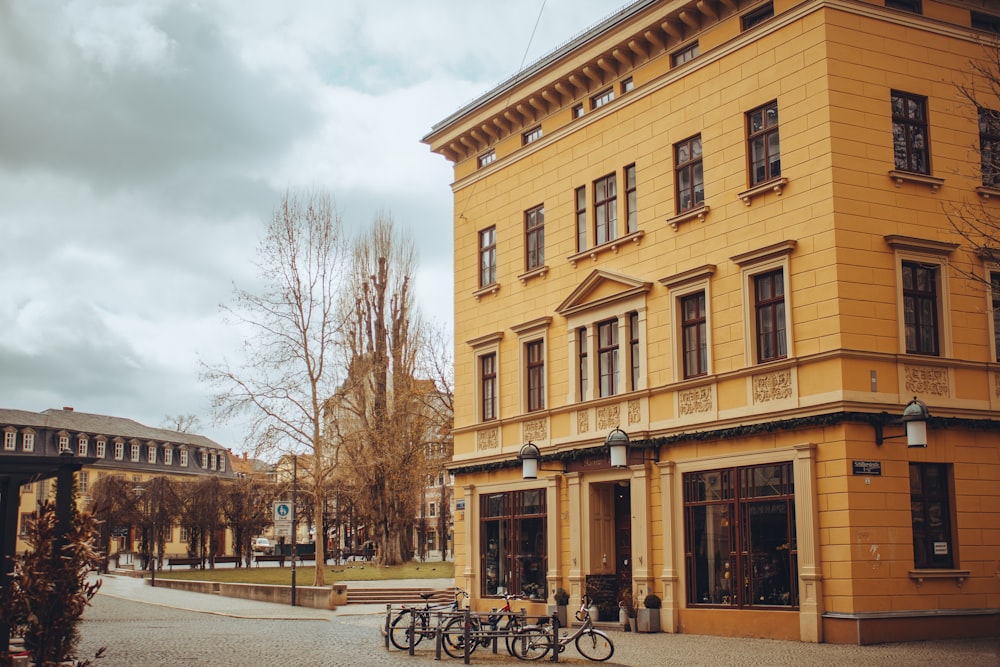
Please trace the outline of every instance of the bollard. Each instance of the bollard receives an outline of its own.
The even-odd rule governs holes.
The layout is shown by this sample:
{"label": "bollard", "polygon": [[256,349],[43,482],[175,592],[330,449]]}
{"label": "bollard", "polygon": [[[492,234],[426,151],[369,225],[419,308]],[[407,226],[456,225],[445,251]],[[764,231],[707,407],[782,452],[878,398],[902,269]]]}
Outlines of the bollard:
{"label": "bollard", "polygon": [[440,661],[441,659],[442,644],[443,638],[443,628],[442,615],[441,611],[437,611],[437,624],[435,630],[435,660]]}
{"label": "bollard", "polygon": [[551,619],[552,635],[551,645],[553,653],[551,661],[558,662],[560,650],[561,647],[559,641],[560,636],[559,633],[559,624],[557,612],[553,611]]}
{"label": "bollard", "polygon": [[390,622],[391,612],[391,604],[386,604],[386,615],[385,626],[383,632],[385,643],[385,647],[388,652],[390,645],[390,638],[391,626]]}

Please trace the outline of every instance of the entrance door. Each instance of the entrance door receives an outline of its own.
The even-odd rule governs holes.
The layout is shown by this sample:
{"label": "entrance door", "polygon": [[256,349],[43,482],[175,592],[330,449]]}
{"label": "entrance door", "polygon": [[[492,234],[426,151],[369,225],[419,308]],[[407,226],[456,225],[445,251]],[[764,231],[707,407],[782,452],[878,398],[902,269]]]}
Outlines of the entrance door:
{"label": "entrance door", "polygon": [[632,522],[630,485],[626,482],[624,486],[618,483],[614,487],[614,523],[616,570],[619,600],[624,591],[630,591],[632,582]]}

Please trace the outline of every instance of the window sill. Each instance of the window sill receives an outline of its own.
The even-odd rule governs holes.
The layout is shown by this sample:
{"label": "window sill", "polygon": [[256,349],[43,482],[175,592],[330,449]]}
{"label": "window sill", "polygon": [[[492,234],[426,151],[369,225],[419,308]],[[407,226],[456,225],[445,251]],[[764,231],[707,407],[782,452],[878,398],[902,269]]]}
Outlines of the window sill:
{"label": "window sill", "polygon": [[544,277],[547,273],[549,269],[548,265],[544,265],[531,270],[517,276],[519,281],[523,284],[525,284],[530,280],[537,277]]}
{"label": "window sill", "polygon": [[589,258],[596,261],[599,256],[609,251],[617,253],[621,247],[629,242],[633,242],[637,245],[641,243],[644,233],[640,230],[626,235],[617,239],[567,257],[568,261],[575,267],[582,259]]}
{"label": "window sill", "polygon": [[888,172],[889,177],[893,180],[896,187],[899,188],[905,182],[925,185],[931,188],[932,192],[937,192],[944,183],[944,179],[916,173],[894,170]]}
{"label": "window sill", "polygon": [[696,219],[704,221],[711,208],[708,205],[703,204],[695,208],[688,210],[683,213],[667,219],[666,223],[672,227],[676,233],[680,224],[692,220]]}
{"label": "window sill", "polygon": [[1000,188],[993,187],[989,186],[979,186],[974,189],[984,200],[988,200],[992,197],[996,197],[1000,198]]}
{"label": "window sill", "polygon": [[500,283],[495,283],[479,289],[473,292],[473,295],[478,302],[483,296],[488,295],[495,295],[499,291],[500,287]]}
{"label": "window sill", "polygon": [[783,177],[778,179],[765,182],[739,193],[738,197],[749,207],[753,198],[768,192],[775,192],[780,196],[788,183],[788,179]]}
{"label": "window sill", "polygon": [[918,587],[923,584],[925,580],[936,579],[954,579],[957,587],[961,588],[965,581],[970,575],[970,570],[947,569],[910,569],[909,574],[910,578],[914,580]]}

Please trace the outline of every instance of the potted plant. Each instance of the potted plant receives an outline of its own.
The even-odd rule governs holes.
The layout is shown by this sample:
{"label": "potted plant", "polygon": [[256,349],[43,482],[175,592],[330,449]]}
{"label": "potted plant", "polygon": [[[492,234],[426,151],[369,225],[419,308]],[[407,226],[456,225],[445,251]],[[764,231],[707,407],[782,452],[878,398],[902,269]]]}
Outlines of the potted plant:
{"label": "potted plant", "polygon": [[559,627],[568,627],[568,610],[569,594],[560,586],[553,595],[553,600],[555,604],[548,609],[550,616],[553,612],[557,615]]}
{"label": "potted plant", "polygon": [[638,610],[637,623],[637,630],[640,632],[660,632],[660,617],[661,599],[655,594],[651,593],[646,595],[643,601],[643,608]]}
{"label": "potted plant", "polygon": [[533,582],[522,585],[522,594],[526,597],[530,599],[539,599],[541,592],[541,586],[536,583]]}

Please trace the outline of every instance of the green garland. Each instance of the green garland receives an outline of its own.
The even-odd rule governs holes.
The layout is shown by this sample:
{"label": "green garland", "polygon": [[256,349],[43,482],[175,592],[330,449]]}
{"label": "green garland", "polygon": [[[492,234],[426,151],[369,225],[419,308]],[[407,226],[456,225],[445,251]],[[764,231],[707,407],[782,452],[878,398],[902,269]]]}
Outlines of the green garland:
{"label": "green garland", "polygon": [[[873,426],[890,424],[894,418],[887,413],[847,412],[837,412],[719,429],[679,433],[667,436],[632,441],[631,448],[643,450],[657,450],[661,447],[677,443],[729,439],[805,428],[831,426],[847,423],[866,423]],[[958,428],[981,431],[1000,431],[1000,421],[987,419],[976,419],[945,417],[932,417],[927,421],[930,429],[947,429]],[[602,445],[578,448],[542,456],[538,463],[557,462],[566,463],[594,457],[598,455],[608,456],[608,445]],[[449,468],[455,475],[500,471],[521,466],[520,458]]]}

